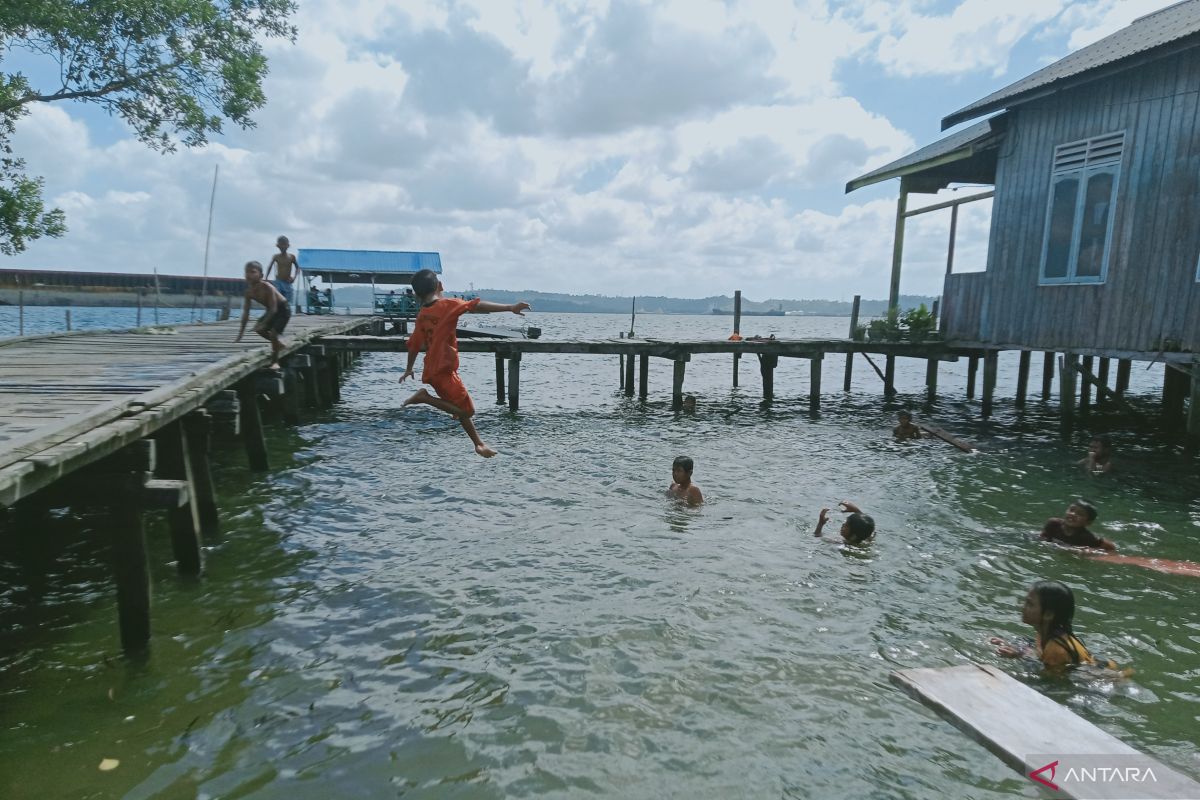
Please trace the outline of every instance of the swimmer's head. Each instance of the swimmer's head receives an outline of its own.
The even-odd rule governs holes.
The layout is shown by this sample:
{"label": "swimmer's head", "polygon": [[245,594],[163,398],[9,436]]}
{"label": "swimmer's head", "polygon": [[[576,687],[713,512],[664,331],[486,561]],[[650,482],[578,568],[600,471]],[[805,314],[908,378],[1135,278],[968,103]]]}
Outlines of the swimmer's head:
{"label": "swimmer's head", "polygon": [[695,396],[690,394],[685,396],[682,402],[682,410],[689,412],[695,411],[696,407],[696,400]]}
{"label": "swimmer's head", "polygon": [[911,423],[913,418],[911,412],[904,410],[900,410],[897,415],[898,420],[902,423]]}
{"label": "swimmer's head", "polygon": [[1078,527],[1094,522],[1098,515],[1098,510],[1091,504],[1082,498],[1078,498],[1069,505],[1065,517],[1065,521],[1069,526]]}
{"label": "swimmer's head", "polygon": [[1033,585],[1027,595],[1022,614],[1022,621],[1037,628],[1043,632],[1065,631],[1070,633],[1075,609],[1075,602],[1071,589],[1058,581],[1039,581]]}
{"label": "swimmer's head", "polygon": [[412,287],[415,294],[423,300],[435,294],[441,285],[436,273],[429,269],[422,269],[413,276],[412,283]]}
{"label": "swimmer's head", "polygon": [[1111,441],[1107,436],[1099,435],[1092,438],[1089,445],[1089,453],[1094,456],[1098,457],[1110,454],[1111,450]]}
{"label": "swimmer's head", "polygon": [[847,517],[841,528],[840,532],[843,539],[847,544],[855,545],[860,544],[870,538],[875,530],[875,522],[871,516],[860,512],[854,512]]}
{"label": "swimmer's head", "polygon": [[687,456],[679,456],[674,459],[672,466],[672,476],[675,483],[684,483],[689,482],[694,469],[694,463],[692,458]]}

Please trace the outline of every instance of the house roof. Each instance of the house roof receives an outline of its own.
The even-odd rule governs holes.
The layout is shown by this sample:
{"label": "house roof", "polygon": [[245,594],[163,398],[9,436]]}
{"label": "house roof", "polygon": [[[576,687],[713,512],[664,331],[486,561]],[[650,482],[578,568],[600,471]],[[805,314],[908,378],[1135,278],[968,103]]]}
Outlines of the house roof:
{"label": "house roof", "polygon": [[[866,186],[893,178],[913,175],[973,158],[978,159],[984,151],[992,149],[1004,132],[1005,114],[979,122],[852,180],[845,185],[847,193]],[[953,168],[947,167],[944,172],[942,185],[954,180],[972,181],[979,180],[974,169],[969,177],[956,178],[952,176]]]}
{"label": "house roof", "polygon": [[972,119],[1114,72],[1121,71],[1145,60],[1200,45],[1200,0],[1186,0],[1137,19],[1130,25],[1022,79],[947,116],[941,121],[943,130]]}
{"label": "house roof", "polygon": [[311,276],[319,276],[326,280],[339,280],[352,283],[408,283],[416,272],[426,269],[442,274],[440,255],[435,252],[382,251],[364,250],[311,249],[300,249],[297,254],[298,264]]}

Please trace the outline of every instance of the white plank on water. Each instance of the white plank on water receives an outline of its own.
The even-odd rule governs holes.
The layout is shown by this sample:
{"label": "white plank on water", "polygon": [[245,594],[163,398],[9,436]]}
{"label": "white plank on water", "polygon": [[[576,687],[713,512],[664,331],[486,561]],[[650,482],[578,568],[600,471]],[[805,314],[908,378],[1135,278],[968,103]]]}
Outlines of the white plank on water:
{"label": "white plank on water", "polygon": [[[890,681],[943,717],[1025,776],[1057,759],[1052,778],[1049,770],[1039,773],[1044,780],[1051,780],[1059,788],[1054,796],[1075,798],[1124,797],[1162,798],[1168,800],[1200,797],[1200,783],[1150,758],[1070,711],[1065,707],[992,666],[970,664],[952,667],[902,670],[892,673]],[[1137,795],[1129,795],[1129,785],[1124,783],[1116,794],[1117,786],[1098,786],[1095,782],[1071,778],[1095,776],[1078,770],[1098,763],[1121,768],[1135,764],[1152,770],[1154,781],[1137,782]]]}

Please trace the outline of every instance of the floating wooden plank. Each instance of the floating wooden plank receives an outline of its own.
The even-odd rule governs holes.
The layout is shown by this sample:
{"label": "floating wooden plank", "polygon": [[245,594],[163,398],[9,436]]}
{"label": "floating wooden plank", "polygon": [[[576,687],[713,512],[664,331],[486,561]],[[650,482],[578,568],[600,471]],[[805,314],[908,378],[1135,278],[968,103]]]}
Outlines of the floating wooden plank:
{"label": "floating wooden plank", "polygon": [[918,427],[933,436],[952,445],[965,452],[972,452],[979,449],[976,445],[956,437],[937,427],[924,422],[918,422]]}
{"label": "floating wooden plank", "polygon": [[[995,667],[969,664],[947,668],[902,670],[890,674],[891,682],[930,708],[1000,758],[1003,762],[1027,776],[1034,771],[1057,786],[1056,796],[1078,798],[1097,797],[1096,784],[1072,776],[1071,766],[1087,764],[1094,758],[1113,766],[1138,764],[1152,769],[1155,783],[1136,786],[1139,798],[1200,798],[1200,783],[1145,755]],[[1053,771],[1045,768],[1056,759],[1058,763]],[[1125,794],[1100,796],[1136,796]]]}

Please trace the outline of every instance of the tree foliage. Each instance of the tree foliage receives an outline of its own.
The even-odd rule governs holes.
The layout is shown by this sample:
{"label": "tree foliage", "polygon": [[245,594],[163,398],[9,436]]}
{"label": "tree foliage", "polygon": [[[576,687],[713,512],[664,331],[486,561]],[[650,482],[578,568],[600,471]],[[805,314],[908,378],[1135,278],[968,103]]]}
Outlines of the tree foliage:
{"label": "tree foliage", "polygon": [[[0,0],[0,253],[20,253],[29,241],[42,236],[60,236],[65,230],[63,212],[44,207],[41,179],[26,176],[24,162],[10,147],[16,122],[35,103],[73,100],[95,104],[122,118],[146,145],[161,152],[204,144],[227,120],[245,128],[254,126],[250,115],[265,104],[262,83],[268,68],[260,43],[267,38],[295,39],[290,17],[295,8],[293,0]],[[15,54],[57,65],[58,76],[48,85],[38,85],[22,72],[5,70],[5,60]]]}

